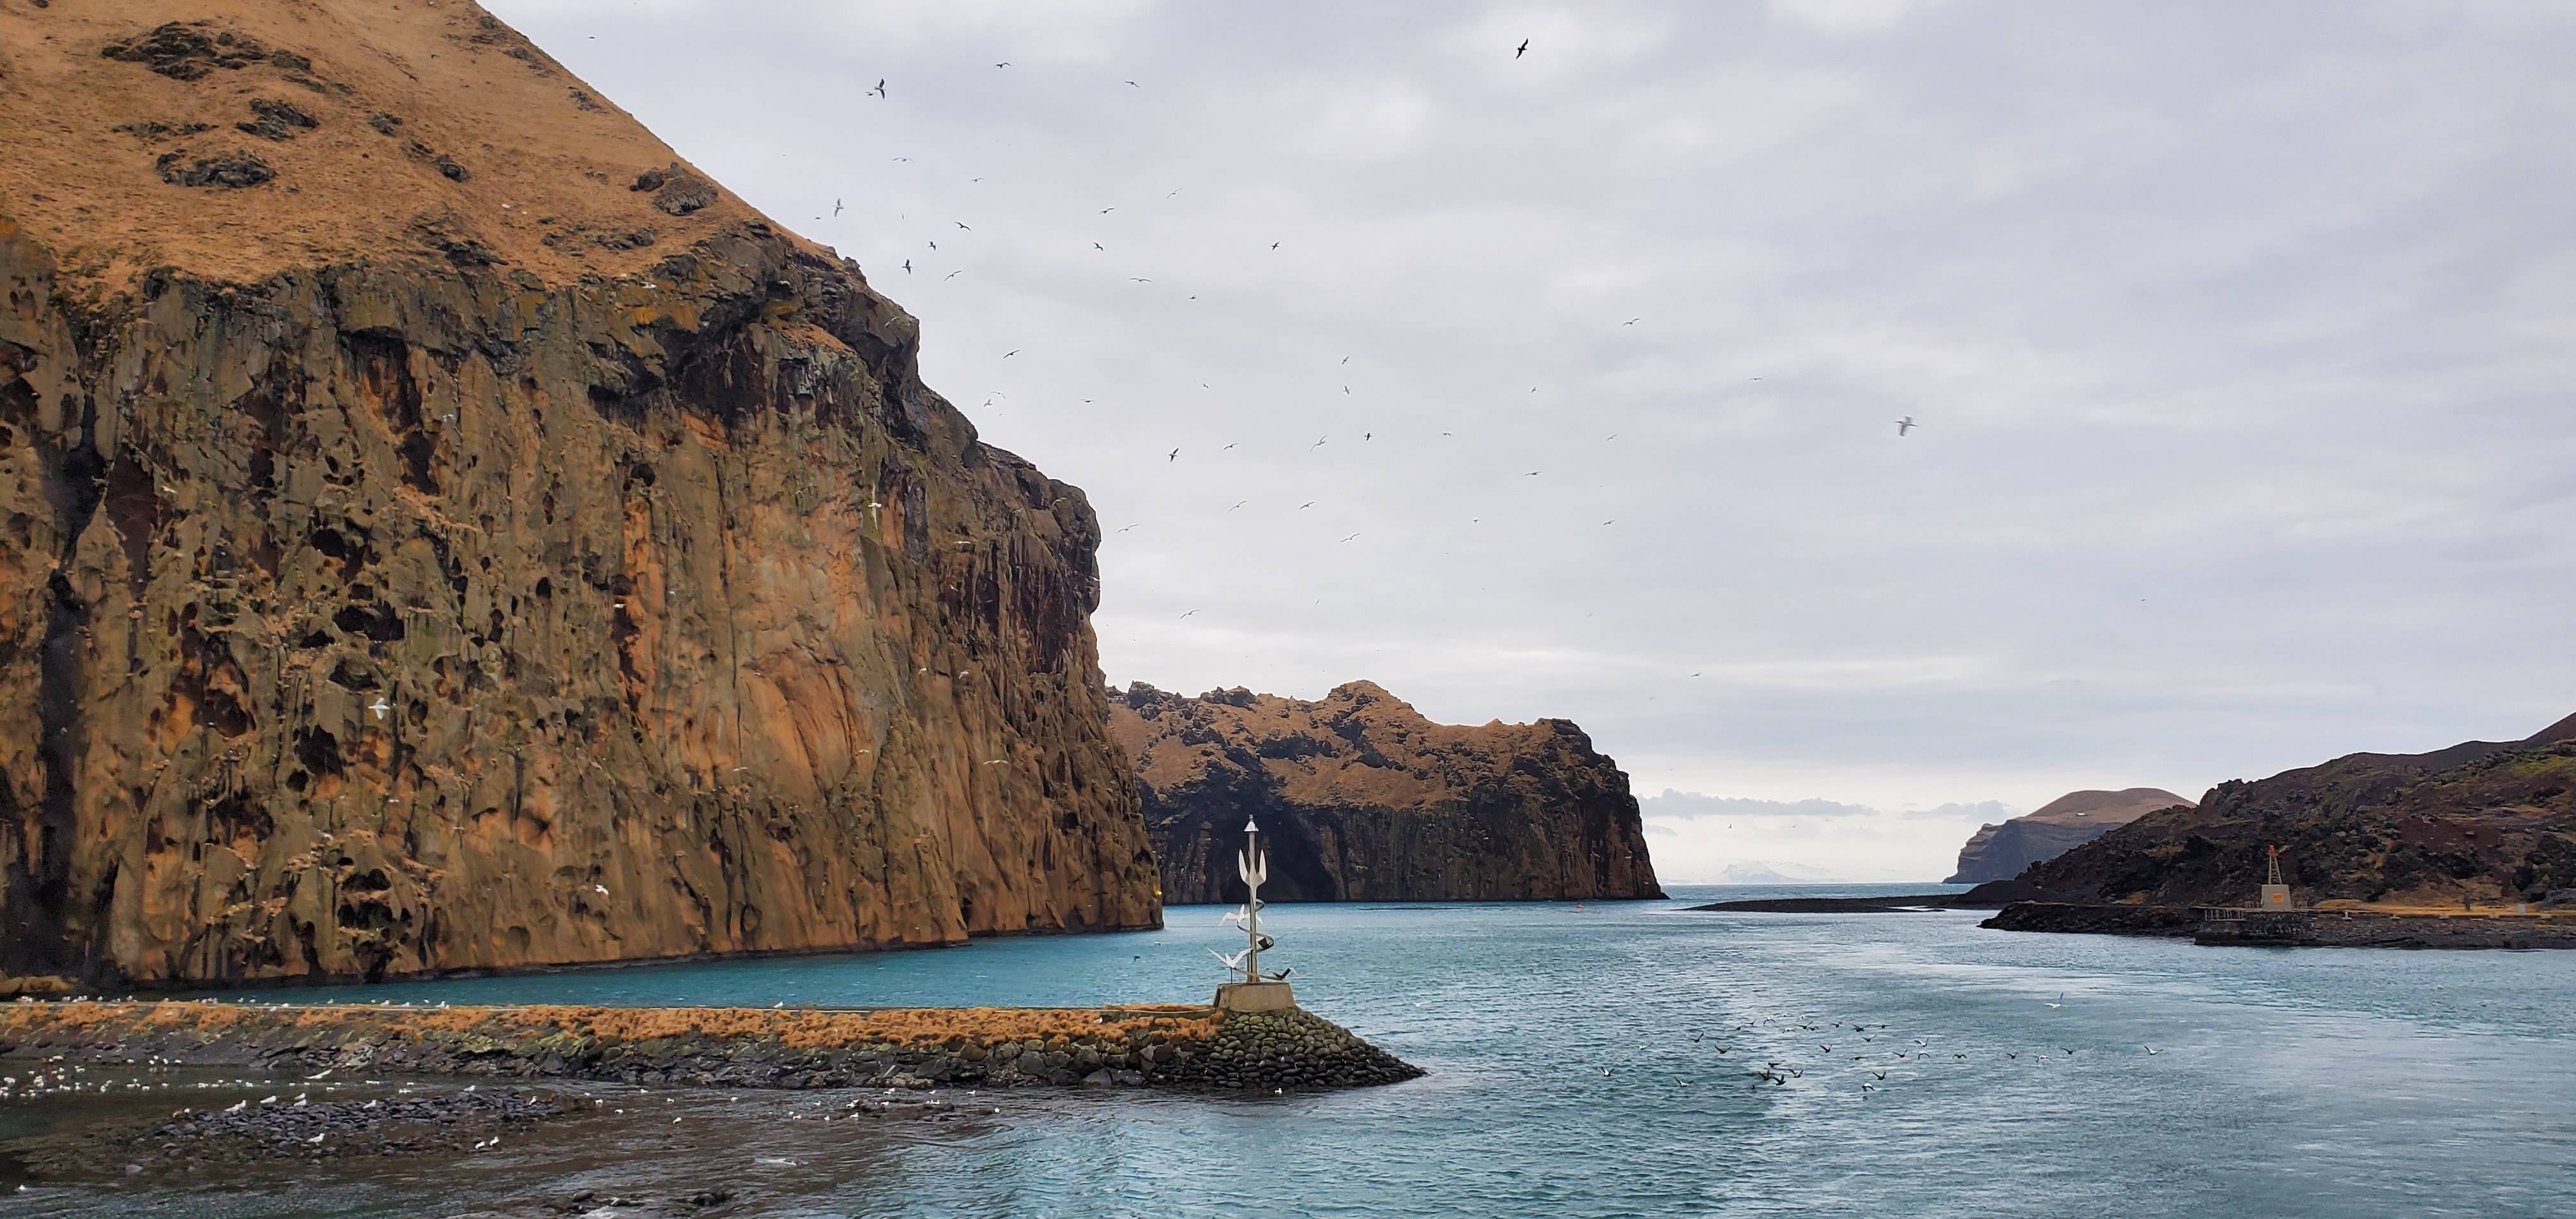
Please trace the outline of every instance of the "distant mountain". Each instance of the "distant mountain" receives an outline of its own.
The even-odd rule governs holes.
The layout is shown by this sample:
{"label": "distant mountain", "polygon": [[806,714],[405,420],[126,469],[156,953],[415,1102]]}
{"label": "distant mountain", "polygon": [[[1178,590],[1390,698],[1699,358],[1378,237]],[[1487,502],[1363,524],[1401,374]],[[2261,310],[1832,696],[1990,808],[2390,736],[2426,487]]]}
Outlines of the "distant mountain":
{"label": "distant mountain", "polygon": [[1841,878],[1828,870],[1804,865],[1766,861],[1746,861],[1729,865],[1718,873],[1711,883],[1732,885],[1833,883]]}
{"label": "distant mountain", "polygon": [[2284,875],[2303,904],[2337,899],[2398,904],[2457,904],[2461,899],[2535,901],[2576,890],[2576,716],[2521,741],[2464,743],[2417,756],[2360,753],[2253,782],[2231,781],[2212,790],[2200,805],[2153,812],[2028,870],[2024,880],[2082,899],[2182,905],[2252,903],[2266,873],[2266,845],[2279,845]]}
{"label": "distant mountain", "polygon": [[2033,863],[2050,859],[2155,810],[2194,803],[2185,797],[2157,788],[2132,788],[2118,791],[2082,790],[2066,794],[2031,813],[1996,824],[1983,825],[1960,851],[1956,873],[1944,883],[1974,884],[2015,878]]}
{"label": "distant mountain", "polygon": [[1317,702],[1234,689],[1189,698],[1138,682],[1111,698],[1110,729],[1129,752],[1168,902],[1240,902],[1244,893],[1234,862],[1246,820],[1258,820],[1269,844],[1271,863],[1265,901],[1586,900],[1662,897],[1627,776],[1570,720],[1464,726],[1435,724],[1376,684],[1360,680],[1336,688]]}

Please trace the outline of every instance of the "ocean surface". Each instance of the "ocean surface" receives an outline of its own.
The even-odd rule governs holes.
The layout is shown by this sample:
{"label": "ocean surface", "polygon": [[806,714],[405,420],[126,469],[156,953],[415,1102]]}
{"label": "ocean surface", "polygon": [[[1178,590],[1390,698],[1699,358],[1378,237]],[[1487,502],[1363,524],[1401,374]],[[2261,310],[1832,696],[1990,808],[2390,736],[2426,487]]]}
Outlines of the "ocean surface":
{"label": "ocean surface", "polygon": [[[1981,931],[1974,912],[1808,915],[1693,913],[1688,903],[1734,897],[1929,891],[1938,887],[1744,886],[1678,890],[1676,901],[1582,905],[1276,906],[1264,915],[1303,1005],[1431,1071],[1413,1084],[1344,1093],[1235,1098],[1127,1093],[982,1093],[997,1111],[962,1120],[785,1120],[837,1101],[816,1094],[596,1091],[623,1109],[546,1127],[460,1162],[334,1164],[12,1188],[13,1151],[75,1139],[107,1117],[169,1112],[171,1096],[0,1102],[0,1216],[766,1215],[1151,1216],[1804,1216],[2551,1217],[2576,1215],[2576,953],[2211,949],[2159,940]],[[291,993],[294,999],[651,1004],[1040,1005],[1199,999],[1222,972],[1205,950],[1237,941],[1214,907],[1178,907],[1161,933],[983,942],[966,949],[610,970]],[[190,1102],[277,1092],[274,1081],[222,1081]],[[735,1200],[700,1211],[666,1201],[712,1186]],[[663,1200],[662,1209],[603,1207],[610,1197]],[[1785,1085],[1752,1076],[1772,1062]]]}

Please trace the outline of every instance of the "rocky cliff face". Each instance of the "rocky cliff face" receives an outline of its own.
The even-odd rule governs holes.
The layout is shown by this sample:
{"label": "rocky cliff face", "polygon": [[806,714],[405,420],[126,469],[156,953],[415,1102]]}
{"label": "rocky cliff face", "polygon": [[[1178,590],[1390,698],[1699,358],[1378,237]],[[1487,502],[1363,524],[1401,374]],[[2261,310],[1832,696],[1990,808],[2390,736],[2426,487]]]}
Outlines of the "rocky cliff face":
{"label": "rocky cliff face", "polygon": [[2192,804],[2191,800],[2161,789],[2134,788],[2117,791],[2087,790],[2069,793],[2032,812],[2000,823],[1983,825],[1960,851],[1956,873],[1943,883],[1974,884],[2015,878],[2032,863],[2052,858],[2154,810]]}
{"label": "rocky cliff face", "polygon": [[2348,902],[2457,906],[2460,901],[2541,901],[2576,888],[2576,717],[2522,742],[2471,742],[2423,755],[2356,754],[2255,782],[2231,781],[2212,790],[2199,805],[2154,812],[2029,870],[2023,878],[2056,893],[2086,899],[2184,905],[2252,905],[2267,874],[2266,845],[2280,845],[2284,874],[2301,903]]}
{"label": "rocky cliff face", "polygon": [[950,943],[971,935],[1157,925],[1153,867],[1124,758],[1110,738],[1091,628],[1098,528],[1082,493],[991,447],[916,375],[917,325],[849,264],[770,225],[472,3],[0,3],[0,558],[0,970],[62,970],[156,982],[410,973],[700,954]]}
{"label": "rocky cliff face", "polygon": [[1272,855],[1264,900],[1575,900],[1661,897],[1627,777],[1573,723],[1560,720],[1464,727],[1435,724],[1372,683],[1354,682],[1313,703],[1231,689],[1187,699],[1138,682],[1112,703],[1112,729],[1136,761],[1143,804],[1161,866],[1165,899],[1179,904],[1243,900],[1235,862],[1246,818],[1258,818]]}

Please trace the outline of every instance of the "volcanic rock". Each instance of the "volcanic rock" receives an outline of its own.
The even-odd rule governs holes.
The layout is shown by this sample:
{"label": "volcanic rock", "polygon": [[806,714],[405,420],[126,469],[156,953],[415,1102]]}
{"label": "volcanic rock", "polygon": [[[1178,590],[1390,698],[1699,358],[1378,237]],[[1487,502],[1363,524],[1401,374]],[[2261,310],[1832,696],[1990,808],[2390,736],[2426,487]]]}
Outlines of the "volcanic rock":
{"label": "volcanic rock", "polygon": [[[91,0],[48,7],[0,4],[0,129],[11,132],[0,166],[0,971],[165,983],[405,974],[697,955],[953,943],[974,935],[1158,925],[1153,868],[1126,760],[1110,737],[1091,627],[1099,527],[1081,492],[978,440],[971,423],[918,379],[918,325],[849,263],[770,224],[474,4]],[[240,151],[245,112],[294,136]]]}
{"label": "volcanic rock", "polygon": [[2049,859],[2147,813],[2169,807],[2191,805],[2192,801],[2159,788],[2132,788],[2119,791],[2085,790],[2066,794],[2031,813],[1996,824],[1982,825],[1960,852],[1956,873],[1943,883],[1974,884],[2015,878],[2032,863]]}
{"label": "volcanic rock", "polygon": [[2138,902],[2173,906],[2254,904],[2268,869],[2266,846],[2279,845],[2283,873],[2300,905],[2359,902],[2456,908],[2463,902],[2546,902],[2553,891],[2576,885],[2576,719],[2519,742],[2469,742],[2422,755],[2356,754],[2255,782],[2231,781],[2212,789],[2199,804],[2153,812],[2028,870],[2022,878],[2072,900]]}
{"label": "volcanic rock", "polygon": [[1371,682],[1341,685],[1318,703],[1226,689],[1187,699],[1138,682],[1112,702],[1112,729],[1132,755],[1168,902],[1241,901],[1235,858],[1247,817],[1259,821],[1271,851],[1264,900],[1570,900],[1661,897],[1627,777],[1575,724],[1562,720],[1463,727],[1436,724]]}

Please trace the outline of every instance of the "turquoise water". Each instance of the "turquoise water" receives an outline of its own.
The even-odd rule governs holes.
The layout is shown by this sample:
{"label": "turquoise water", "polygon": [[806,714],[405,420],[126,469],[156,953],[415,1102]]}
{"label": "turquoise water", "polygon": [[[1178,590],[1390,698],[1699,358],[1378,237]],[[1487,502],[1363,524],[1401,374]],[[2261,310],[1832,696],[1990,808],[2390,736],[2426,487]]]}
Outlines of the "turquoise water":
{"label": "turquoise water", "polygon": [[[2566,1216],[2576,1207],[2576,953],[2209,949],[2159,940],[1982,932],[1973,912],[1813,916],[1691,913],[1680,901],[1597,905],[1280,906],[1265,914],[1304,1004],[1432,1072],[1412,1085],[1337,1094],[1238,1099],[1102,1093],[987,1096],[1001,1111],[963,1121],[783,1121],[822,1102],[810,1094],[609,1096],[653,1115],[589,1117],[456,1165],[340,1165],[219,1181],[137,1180],[0,1197],[0,1211],[44,1215],[582,1214],[577,1190],[664,1199],[716,1182],[738,1196],[707,1215],[1414,1216]],[[1163,933],[990,942],[950,951],[677,966],[298,993],[294,996],[618,1003],[1067,1004],[1197,998],[1219,976],[1204,949],[1229,942],[1211,908],[1175,908]],[[0,1140],[64,1134],[62,1107],[39,1116],[0,1108]],[[1746,1075],[1766,1061],[1800,1072],[1782,1087]],[[1816,889],[1685,890],[1688,901]]]}

